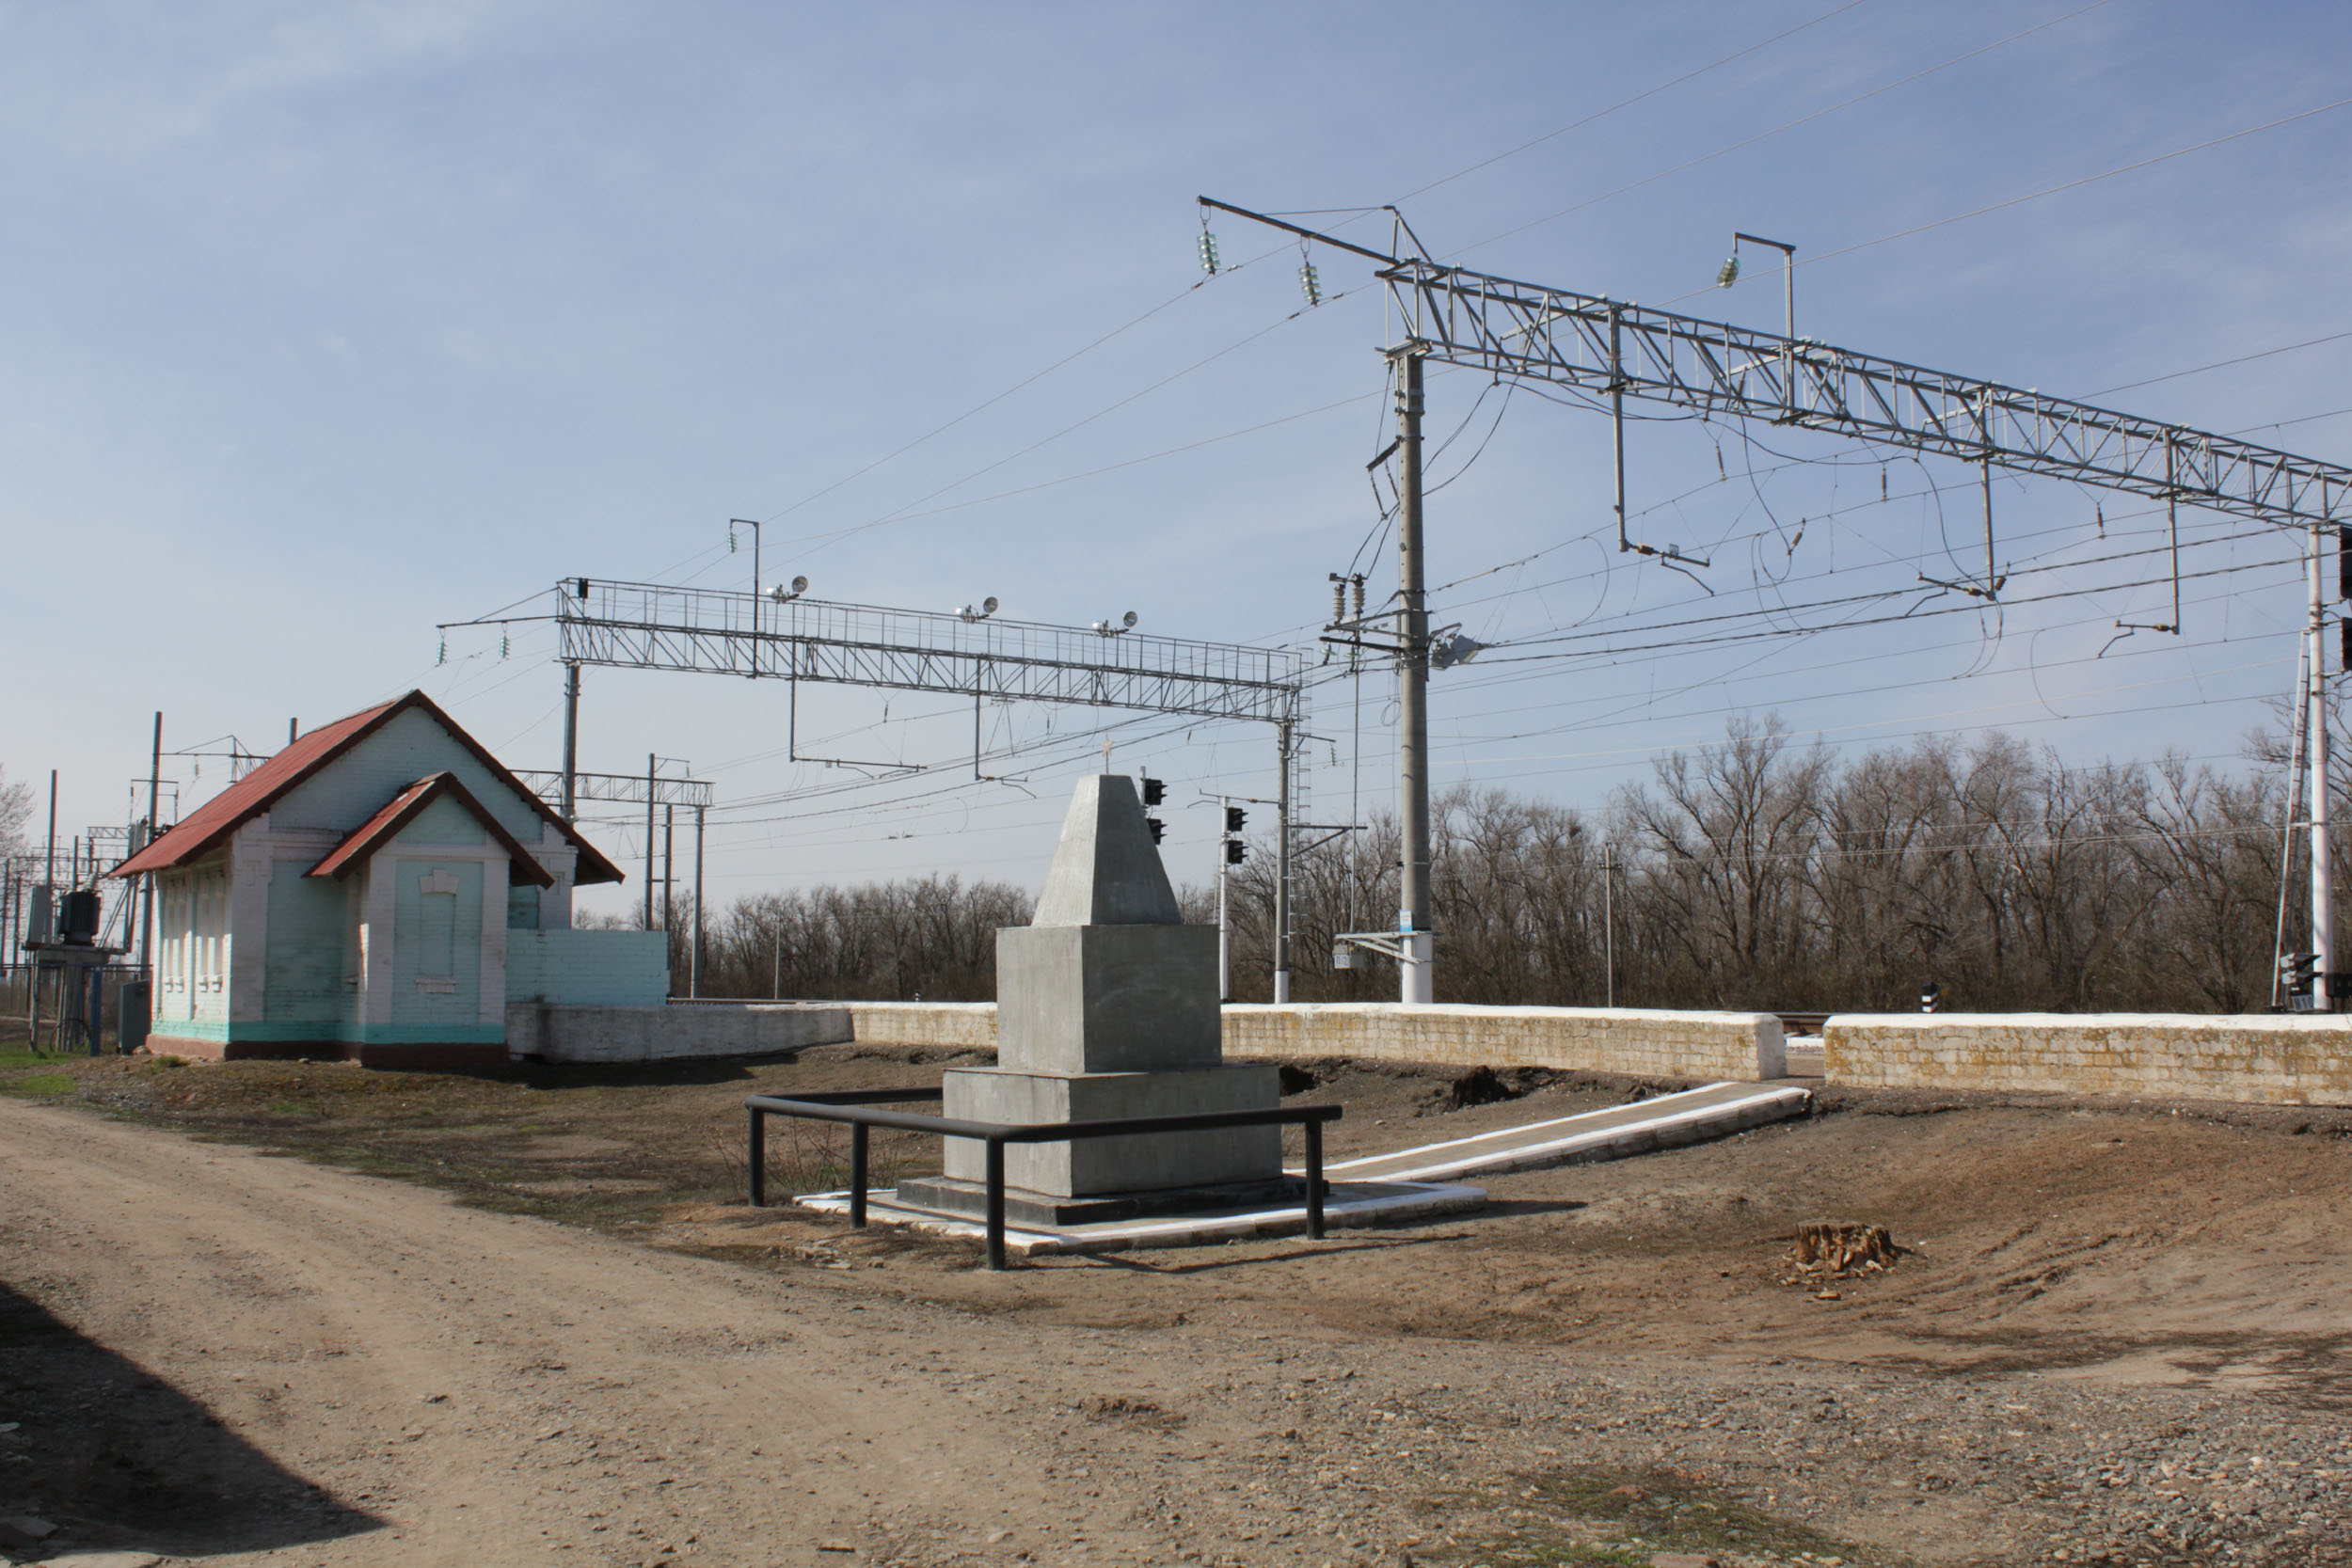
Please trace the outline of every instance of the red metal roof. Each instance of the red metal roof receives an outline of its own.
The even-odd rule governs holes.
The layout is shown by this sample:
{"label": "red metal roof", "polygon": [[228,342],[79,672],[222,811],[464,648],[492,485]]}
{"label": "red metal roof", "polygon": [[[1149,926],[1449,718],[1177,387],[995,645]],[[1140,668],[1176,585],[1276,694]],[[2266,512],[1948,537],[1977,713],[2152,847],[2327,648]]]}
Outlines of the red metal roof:
{"label": "red metal roof", "polygon": [[625,875],[419,689],[405,696],[320,727],[298,737],[246,776],[189,815],[142,850],[104,874],[120,878],[187,864],[222,844],[235,829],[402,711],[421,708],[548,822],[553,823],[577,850],[576,884],[625,881]]}
{"label": "red metal roof", "polygon": [[537,861],[449,771],[432,774],[404,788],[368,822],[350,835],[305,876],[339,878],[355,867],[402,831],[436,800],[445,795],[456,800],[507,850],[512,861],[522,869],[525,879],[543,888],[552,885],[553,879]]}

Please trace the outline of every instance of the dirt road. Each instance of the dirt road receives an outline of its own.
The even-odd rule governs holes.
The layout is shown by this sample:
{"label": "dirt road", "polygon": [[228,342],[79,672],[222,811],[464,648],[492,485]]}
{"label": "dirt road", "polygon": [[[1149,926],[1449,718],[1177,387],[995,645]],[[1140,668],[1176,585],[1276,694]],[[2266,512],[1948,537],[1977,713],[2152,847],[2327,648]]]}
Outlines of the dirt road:
{"label": "dirt road", "polygon": [[[1671,1562],[2172,1560],[2292,1564],[2345,1560],[2352,1443],[2341,1399],[2347,1251],[2324,1222],[2344,1196],[2344,1153],[2309,1139],[2079,1117],[2011,1130],[2002,1117],[1847,1117],[1627,1164],[1513,1179],[1486,1228],[1462,1227],[975,1274],[954,1253],[857,1241],[803,1219],[683,1206],[655,1239],[710,1258],[454,1204],[442,1194],[70,1110],[0,1101],[0,1515],[39,1508],[62,1528],[37,1553],[123,1545],[222,1563],[1230,1563],[1241,1566]],[[1774,1286],[1749,1257],[1764,1212],[1819,1200],[1772,1191],[1842,1163],[1842,1183],[1946,1212],[1943,1253],[1827,1306]],[[2129,1154],[2128,1136],[2208,1201],[2156,1250],[2086,1209],[2024,1224],[1936,1174],[2014,1163],[2026,1210],[2064,1208],[2036,1186]]]}
{"label": "dirt road", "polygon": [[[1084,1486],[1052,1481],[1018,1418],[977,1418],[921,1365],[956,1336],[951,1315],[835,1303],[712,1263],[454,1206],[437,1194],[54,1112],[0,1105],[8,1275],[53,1295],[79,1331],[218,1416],[226,1430],[204,1442],[200,1418],[145,1432],[119,1421],[109,1460],[154,1478],[112,1498],[119,1538],[222,1561],[439,1564],[643,1560],[687,1553],[728,1562],[846,1562],[828,1543],[883,1557],[902,1544],[918,1555],[1019,1541],[1166,1549],[1167,1537],[1105,1520]],[[1019,1376],[995,1396],[1014,1404],[1061,1388],[1067,1363],[1032,1386]]]}

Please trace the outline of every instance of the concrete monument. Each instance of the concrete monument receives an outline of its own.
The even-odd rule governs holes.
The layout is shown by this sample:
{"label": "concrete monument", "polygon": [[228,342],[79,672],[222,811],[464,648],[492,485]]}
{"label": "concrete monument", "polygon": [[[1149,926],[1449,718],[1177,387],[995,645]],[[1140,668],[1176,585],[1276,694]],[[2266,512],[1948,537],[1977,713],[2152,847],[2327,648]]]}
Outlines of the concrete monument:
{"label": "concrete monument", "polygon": [[[1184,926],[1132,779],[1105,773],[1081,780],[1031,925],[998,931],[998,1067],[948,1070],[944,1079],[944,1115],[985,1122],[1036,1124],[1273,1108],[1280,1099],[1277,1068],[1223,1063],[1215,927]],[[1279,1128],[1268,1126],[1008,1146],[1007,1213],[1015,1223],[1070,1225],[1191,1208],[1295,1198],[1303,1182],[1282,1177]],[[942,1179],[903,1182],[895,1196],[900,1205],[973,1215],[984,1209],[985,1148],[978,1141],[948,1139]]]}

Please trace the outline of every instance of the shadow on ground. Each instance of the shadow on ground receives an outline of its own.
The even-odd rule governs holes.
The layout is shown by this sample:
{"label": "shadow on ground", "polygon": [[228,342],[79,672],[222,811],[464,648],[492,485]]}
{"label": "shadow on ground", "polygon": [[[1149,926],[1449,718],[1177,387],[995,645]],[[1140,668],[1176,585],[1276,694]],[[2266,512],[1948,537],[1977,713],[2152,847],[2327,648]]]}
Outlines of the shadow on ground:
{"label": "shadow on ground", "polygon": [[379,1528],[381,1520],[342,1504],[226,1430],[204,1405],[147,1370],[84,1338],[26,1294],[0,1284],[0,1411],[9,1418],[0,1435],[0,1490],[12,1518],[29,1515],[56,1528],[35,1541],[15,1533],[0,1542],[20,1555],[53,1556],[79,1549],[133,1546],[175,1557],[307,1544]]}

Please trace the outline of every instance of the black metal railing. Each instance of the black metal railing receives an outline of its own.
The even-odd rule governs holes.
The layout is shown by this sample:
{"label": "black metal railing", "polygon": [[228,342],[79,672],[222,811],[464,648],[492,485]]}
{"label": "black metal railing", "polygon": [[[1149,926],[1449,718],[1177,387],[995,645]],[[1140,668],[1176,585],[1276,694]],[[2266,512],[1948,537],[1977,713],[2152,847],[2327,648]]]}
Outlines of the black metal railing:
{"label": "black metal railing", "polygon": [[1305,1211],[1310,1237],[1320,1240],[1325,1236],[1324,1124],[1341,1118],[1343,1107],[1329,1105],[1036,1124],[992,1123],[873,1108],[881,1104],[941,1099],[938,1087],[822,1092],[795,1097],[747,1097],[749,1197],[752,1207],[766,1207],[765,1117],[775,1116],[849,1125],[851,1138],[849,1203],[850,1225],[863,1228],[866,1223],[869,1130],[876,1127],[976,1140],[986,1145],[985,1217],[989,1268],[1006,1268],[1005,1147],[1009,1144],[1052,1143],[1099,1137],[1297,1124],[1304,1131],[1306,1168]]}

